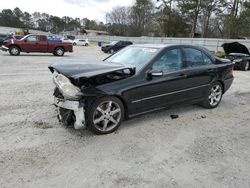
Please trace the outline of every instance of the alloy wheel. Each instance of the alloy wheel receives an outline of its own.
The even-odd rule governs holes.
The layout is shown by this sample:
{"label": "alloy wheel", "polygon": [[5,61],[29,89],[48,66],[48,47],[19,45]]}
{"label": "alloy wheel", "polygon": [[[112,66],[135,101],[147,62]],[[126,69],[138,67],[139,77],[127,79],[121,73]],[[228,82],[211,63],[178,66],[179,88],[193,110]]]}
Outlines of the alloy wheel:
{"label": "alloy wheel", "polygon": [[121,109],[119,105],[116,102],[112,101],[106,101],[102,103],[101,103],[96,109],[93,115],[93,122],[95,127],[100,131],[105,132],[109,131],[113,129],[118,125],[121,120]]}
{"label": "alloy wheel", "polygon": [[211,92],[209,96],[209,103],[211,106],[215,106],[220,102],[222,95],[222,90],[221,86],[216,84],[217,85],[215,85],[211,88]]}
{"label": "alloy wheel", "polygon": [[13,48],[12,47],[11,52],[13,55],[17,55],[19,52],[17,48]]}
{"label": "alloy wheel", "polygon": [[62,56],[63,52],[63,50],[62,49],[58,49],[57,51],[57,55]]}

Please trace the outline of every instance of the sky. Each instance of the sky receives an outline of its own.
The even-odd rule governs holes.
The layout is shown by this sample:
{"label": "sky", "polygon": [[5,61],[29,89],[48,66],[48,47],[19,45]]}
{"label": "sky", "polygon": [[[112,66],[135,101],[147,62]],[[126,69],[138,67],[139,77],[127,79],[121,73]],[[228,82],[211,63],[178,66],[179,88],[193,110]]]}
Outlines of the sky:
{"label": "sky", "polygon": [[69,16],[74,18],[77,17],[83,18],[85,17],[89,19],[97,20],[105,22],[105,14],[110,11],[111,11],[113,7],[120,6],[130,6],[135,0],[1,0],[0,6],[0,10],[5,9],[13,9],[18,6],[22,11],[26,11],[30,13],[37,12],[43,12],[47,13],[51,15],[62,17],[63,16]]}

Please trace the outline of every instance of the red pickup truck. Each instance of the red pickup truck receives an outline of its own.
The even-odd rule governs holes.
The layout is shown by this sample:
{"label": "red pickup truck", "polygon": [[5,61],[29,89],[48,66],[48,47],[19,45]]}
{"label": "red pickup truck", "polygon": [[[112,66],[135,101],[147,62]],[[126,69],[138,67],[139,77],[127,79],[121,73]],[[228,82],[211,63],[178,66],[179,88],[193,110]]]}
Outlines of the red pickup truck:
{"label": "red pickup truck", "polygon": [[27,52],[27,53],[31,52],[35,52],[52,53],[56,56],[63,56],[65,51],[66,52],[73,52],[73,45],[70,43],[63,42],[57,41],[49,41],[45,35],[28,35],[19,40],[14,39],[10,39],[3,42],[1,49],[5,51],[9,51],[10,55],[16,56],[20,54],[20,52]]}

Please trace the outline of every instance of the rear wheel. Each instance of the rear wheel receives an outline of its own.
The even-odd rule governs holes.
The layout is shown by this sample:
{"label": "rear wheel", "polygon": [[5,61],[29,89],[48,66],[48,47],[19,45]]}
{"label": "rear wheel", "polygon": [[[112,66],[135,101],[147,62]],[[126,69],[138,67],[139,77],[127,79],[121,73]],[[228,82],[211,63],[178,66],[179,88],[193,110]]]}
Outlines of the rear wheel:
{"label": "rear wheel", "polygon": [[241,62],[239,66],[240,70],[247,71],[249,68],[249,61],[244,61],[242,62]]}
{"label": "rear wheel", "polygon": [[118,98],[114,97],[105,97],[98,99],[94,102],[89,111],[87,114],[87,124],[89,129],[93,132],[97,134],[108,134],[113,132],[118,129],[123,119],[124,115],[124,107],[122,103]]}
{"label": "rear wheel", "polygon": [[9,51],[10,55],[14,56],[18,56],[20,54],[20,50],[19,47],[15,46],[11,46],[9,49]]}
{"label": "rear wheel", "polygon": [[53,54],[57,56],[63,56],[64,54],[64,49],[60,47],[57,47],[54,52]]}
{"label": "rear wheel", "polygon": [[204,102],[201,105],[204,107],[210,109],[214,108],[218,106],[222,98],[223,92],[223,88],[221,84],[222,83],[216,82],[212,84],[209,88],[206,94]]}

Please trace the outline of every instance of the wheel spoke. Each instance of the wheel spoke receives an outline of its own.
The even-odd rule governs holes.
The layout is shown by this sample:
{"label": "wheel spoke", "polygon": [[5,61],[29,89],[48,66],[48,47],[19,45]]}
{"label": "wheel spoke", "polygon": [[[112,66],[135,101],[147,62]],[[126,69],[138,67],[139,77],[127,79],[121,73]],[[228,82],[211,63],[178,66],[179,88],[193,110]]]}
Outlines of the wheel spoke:
{"label": "wheel spoke", "polygon": [[213,99],[217,102],[220,100],[218,99],[220,98],[216,97]]}
{"label": "wheel spoke", "polygon": [[102,116],[99,118],[94,120],[94,124],[100,123],[100,122],[104,120],[104,117]]}
{"label": "wheel spoke", "polygon": [[107,111],[111,111],[112,105],[112,101],[109,101],[107,109]]}
{"label": "wheel spoke", "polygon": [[110,121],[106,119],[105,121],[104,119],[103,130],[104,132],[107,128],[109,122]]}
{"label": "wheel spoke", "polygon": [[214,101],[214,98],[212,96],[210,104],[213,105]]}
{"label": "wheel spoke", "polygon": [[121,111],[120,108],[118,108],[116,109],[112,111],[111,110],[111,115],[114,115],[120,112]]}
{"label": "wheel spoke", "polygon": [[99,107],[98,106],[97,111],[98,111],[103,114],[105,113],[104,110],[103,110]]}
{"label": "wheel spoke", "polygon": [[117,124],[117,120],[116,120],[112,117],[111,116],[110,121],[113,122],[115,124]]}

